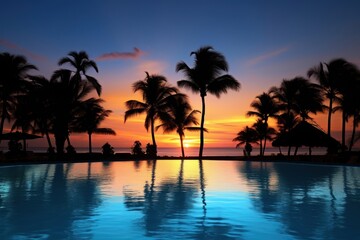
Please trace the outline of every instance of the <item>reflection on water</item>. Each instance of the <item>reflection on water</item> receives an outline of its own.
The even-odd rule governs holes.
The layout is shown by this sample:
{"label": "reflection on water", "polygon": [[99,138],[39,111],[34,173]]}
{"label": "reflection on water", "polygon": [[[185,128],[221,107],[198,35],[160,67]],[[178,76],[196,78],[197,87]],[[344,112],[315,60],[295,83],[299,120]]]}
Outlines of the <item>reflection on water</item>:
{"label": "reflection on water", "polygon": [[58,164],[6,167],[0,168],[0,239],[105,239],[289,239],[353,239],[360,234],[358,219],[360,212],[360,168],[259,162],[152,160],[153,161]]}

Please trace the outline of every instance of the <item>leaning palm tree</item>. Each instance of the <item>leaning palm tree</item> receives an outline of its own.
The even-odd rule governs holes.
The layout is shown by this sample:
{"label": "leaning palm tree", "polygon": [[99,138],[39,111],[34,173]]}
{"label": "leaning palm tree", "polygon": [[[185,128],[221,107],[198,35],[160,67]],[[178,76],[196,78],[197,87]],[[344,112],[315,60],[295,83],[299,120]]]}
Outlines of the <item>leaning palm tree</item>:
{"label": "leaning palm tree", "polygon": [[185,130],[192,131],[199,131],[201,127],[195,127],[192,125],[197,125],[199,124],[195,115],[201,111],[196,110],[192,110],[192,109],[186,97],[178,95],[169,101],[169,109],[167,112],[163,112],[159,115],[162,122],[156,129],[163,128],[165,134],[166,133],[175,131],[179,134],[182,156],[184,159],[185,155],[183,141],[185,134]]}
{"label": "leaning palm tree", "polygon": [[205,111],[205,98],[209,92],[219,98],[222,93],[227,93],[228,89],[239,90],[240,88],[240,83],[233,77],[227,74],[223,75],[223,73],[228,71],[228,65],[226,59],[221,53],[214,51],[212,47],[206,46],[207,47],[202,47],[195,52],[192,52],[191,55],[195,55],[195,63],[193,68],[190,68],[186,63],[182,61],[177,64],[176,69],[177,72],[182,71],[187,78],[177,82],[179,87],[183,87],[188,89],[195,93],[200,93],[202,104],[200,130],[200,140],[199,157],[201,158],[203,154],[204,142],[204,133]]}
{"label": "leaning palm tree", "polygon": [[247,125],[243,130],[237,133],[237,137],[232,140],[233,141],[237,141],[238,143],[236,146],[236,148],[240,147],[241,145],[245,144],[245,151],[246,151],[248,156],[250,156],[252,148],[251,145],[251,143],[259,144],[258,139],[259,141],[259,135],[257,131],[253,128],[249,128]]}
{"label": "leaning palm tree", "polygon": [[13,55],[9,53],[1,53],[0,56],[0,109],[1,113],[0,128],[0,134],[2,134],[5,120],[10,120],[12,114],[16,107],[17,103],[16,96],[27,91],[25,86],[29,83],[26,80],[29,71],[32,70],[37,69],[35,66],[28,63],[25,57],[18,55]]}
{"label": "leaning palm tree", "polygon": [[143,102],[136,100],[130,100],[124,103],[128,109],[125,113],[124,120],[125,123],[128,118],[136,116],[143,113],[146,113],[145,123],[145,127],[147,131],[151,129],[152,144],[157,151],[157,147],[155,137],[155,122],[159,117],[159,112],[164,112],[168,110],[168,100],[178,93],[178,89],[167,84],[167,80],[164,76],[158,75],[150,75],[146,71],[146,76],[144,80],[140,80],[134,83],[132,87],[134,92],[140,92],[142,96]]}
{"label": "leaning palm tree", "polygon": [[98,72],[98,68],[96,62],[90,59],[88,55],[85,51],[75,52],[76,51],[72,51],[70,52],[69,52],[67,57],[61,58],[58,63],[59,66],[66,64],[68,64],[74,68],[75,68],[75,76],[80,82],[81,78],[81,75],[85,76],[85,78],[96,90],[98,95],[100,96],[102,88],[97,79],[93,77],[86,74],[87,70],[91,68]]}
{"label": "leaning palm tree", "polygon": [[90,98],[80,103],[76,111],[77,116],[72,125],[72,132],[85,132],[88,134],[89,142],[89,153],[92,153],[92,134],[116,135],[116,133],[113,129],[109,128],[99,128],[99,126],[109,115],[113,111],[109,110],[105,110],[101,104],[105,101],[101,99]]}
{"label": "leaning palm tree", "polygon": [[[277,114],[279,110],[277,103],[272,95],[271,95],[267,93],[261,93],[263,94],[257,96],[255,100],[251,103],[251,107],[255,109],[254,111],[249,111],[247,112],[247,116],[255,116],[263,122],[265,127],[267,128],[268,124],[268,120],[270,117],[275,118],[277,118]],[[266,140],[267,140],[264,135],[264,139],[260,140],[265,144],[262,147],[261,145],[262,151],[260,155],[264,155],[264,153],[266,146]],[[265,132],[267,131],[265,128]]]}

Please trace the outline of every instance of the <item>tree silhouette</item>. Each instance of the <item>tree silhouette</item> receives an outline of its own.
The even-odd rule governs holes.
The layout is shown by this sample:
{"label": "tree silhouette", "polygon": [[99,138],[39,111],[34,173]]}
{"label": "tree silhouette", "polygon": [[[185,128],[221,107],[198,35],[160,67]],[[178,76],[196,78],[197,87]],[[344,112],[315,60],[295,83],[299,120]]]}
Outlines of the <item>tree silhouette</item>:
{"label": "tree silhouette", "polygon": [[53,129],[56,144],[57,152],[61,154],[64,152],[64,145],[65,141],[68,137],[71,124],[74,120],[76,116],[76,110],[79,109],[79,106],[86,96],[94,89],[92,85],[84,81],[78,81],[78,76],[72,74],[71,70],[59,70],[54,73],[51,79],[51,97],[50,102],[52,110],[54,115]]}
{"label": "tree silhouette", "polygon": [[179,134],[182,156],[184,159],[185,155],[183,141],[185,134],[185,130],[192,131],[198,131],[201,129],[198,127],[194,127],[191,125],[197,125],[199,124],[195,115],[201,111],[196,110],[192,110],[192,109],[186,97],[181,95],[177,95],[176,97],[172,98],[169,102],[169,110],[160,114],[160,118],[162,122],[156,129],[163,128],[165,134],[174,131],[175,131]]}
{"label": "tree silhouette", "polygon": [[66,64],[68,64],[74,68],[75,68],[75,75],[77,80],[81,81],[81,75],[85,76],[85,78],[96,90],[98,95],[100,96],[102,88],[97,79],[93,77],[86,74],[87,70],[91,68],[98,72],[98,68],[95,62],[95,61],[89,59],[88,54],[84,51],[77,52],[73,51],[69,52],[67,57],[61,58],[58,63],[60,66]]}
{"label": "tree silhouette", "polygon": [[239,90],[240,88],[240,83],[229,74],[222,75],[223,73],[228,71],[228,65],[226,59],[221,53],[214,51],[212,47],[208,46],[205,46],[190,54],[195,56],[194,68],[190,68],[186,63],[182,61],[177,64],[176,69],[177,72],[182,71],[186,78],[177,82],[179,87],[183,87],[190,90],[194,93],[200,93],[202,103],[200,131],[200,140],[199,157],[201,158],[203,154],[204,142],[204,133],[205,111],[206,106],[205,99],[208,93],[213,94],[219,98],[222,93],[227,93],[228,89]]}
{"label": "tree silhouette", "polygon": [[72,131],[77,132],[87,132],[89,139],[89,153],[92,153],[92,134],[116,135],[115,131],[110,128],[99,128],[99,126],[109,115],[113,111],[109,110],[105,110],[101,105],[105,100],[99,99],[91,98],[81,102],[80,103],[77,110],[76,109],[77,114],[77,118],[74,120],[73,124]]}
{"label": "tree silhouette", "polygon": [[[249,111],[247,112],[247,116],[255,116],[263,122],[265,127],[264,131],[267,132],[268,120],[270,117],[277,118],[277,114],[279,110],[278,106],[273,96],[267,93],[261,93],[263,94],[257,96],[255,100],[251,103],[251,107],[255,109],[255,111]],[[261,139],[260,140],[260,147],[261,151],[260,155],[264,155],[265,150],[266,146],[266,141],[267,139],[264,134],[260,134],[265,138]],[[262,147],[262,143],[263,141],[264,145]]]}
{"label": "tree silhouette", "polygon": [[[273,128],[268,126],[268,124],[264,122],[260,119],[258,119],[253,125],[252,127],[255,129],[258,135],[260,144],[260,155],[263,156],[265,152],[266,146],[266,140],[273,140],[273,136],[276,134],[276,130]],[[264,142],[262,141],[263,139],[264,141]]]}
{"label": "tree silhouette", "polygon": [[[311,77],[313,76],[319,83],[322,88],[325,97],[329,100],[328,113],[328,135],[331,136],[331,118],[333,111],[333,104],[337,97],[338,93],[336,86],[338,81],[341,81],[341,76],[344,69],[344,65],[346,61],[342,59],[336,59],[331,61],[327,64],[328,63],[321,63],[317,66],[313,67],[308,70],[308,76]],[[326,66],[326,68],[323,67]]]}
{"label": "tree silhouette", "polygon": [[31,103],[31,108],[30,106],[34,126],[34,130],[36,133],[40,133],[46,136],[50,152],[53,153],[53,146],[49,135],[52,130],[54,119],[54,114],[52,104],[52,100],[53,84],[49,80],[42,76],[29,76],[32,82],[31,86],[31,90],[27,93],[28,102]]}
{"label": "tree silhouette", "polygon": [[243,130],[237,133],[237,137],[232,140],[235,141],[240,142],[235,146],[238,147],[244,144],[245,144],[245,151],[246,151],[248,156],[250,156],[252,148],[251,145],[251,143],[259,144],[258,142],[259,138],[259,134],[258,133],[254,128],[249,128],[247,125]]}
{"label": "tree silhouette", "polygon": [[37,69],[35,66],[28,63],[25,57],[18,55],[14,55],[4,52],[6,53],[0,53],[0,109],[1,113],[0,130],[0,134],[2,134],[5,120],[10,120],[13,112],[17,106],[17,96],[25,93],[26,91],[25,87],[28,83],[26,80],[29,71]]}
{"label": "tree silhouette", "polygon": [[334,112],[341,110],[342,114],[342,148],[343,152],[346,148],[346,144],[345,133],[346,122],[348,122],[349,118],[353,117],[353,128],[352,135],[349,146],[349,150],[351,150],[350,146],[352,147],[355,131],[357,126],[359,122],[360,103],[359,89],[360,91],[360,74],[359,70],[355,65],[344,60],[342,60],[342,64],[339,68],[338,73],[340,80],[336,82],[336,88],[339,94],[338,102],[338,106],[334,107]]}
{"label": "tree silhouette", "polygon": [[128,109],[125,113],[124,119],[124,123],[129,117],[133,117],[139,114],[146,113],[145,123],[145,127],[147,131],[151,129],[152,142],[156,151],[157,147],[155,137],[155,122],[159,117],[159,112],[164,112],[168,110],[168,104],[169,98],[173,97],[173,95],[178,93],[177,88],[172,87],[167,84],[167,80],[164,76],[158,75],[150,75],[146,71],[146,76],[144,80],[140,80],[134,83],[132,87],[134,92],[140,92],[142,96],[143,102],[136,100],[130,100],[124,103]]}

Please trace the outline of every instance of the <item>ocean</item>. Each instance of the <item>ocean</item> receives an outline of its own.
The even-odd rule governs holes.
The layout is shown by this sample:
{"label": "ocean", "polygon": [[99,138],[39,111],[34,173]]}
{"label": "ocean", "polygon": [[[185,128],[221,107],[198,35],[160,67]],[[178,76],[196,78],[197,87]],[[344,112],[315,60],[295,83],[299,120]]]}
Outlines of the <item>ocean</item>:
{"label": "ocean", "polygon": [[[243,148],[204,148],[203,156],[243,156]],[[158,155],[163,156],[176,157],[181,156],[181,148],[171,147],[163,148],[159,147],[158,150]],[[198,148],[185,148],[185,156],[198,156]],[[276,155],[280,152],[278,148],[268,147],[270,148],[266,148],[265,155]],[[312,148],[312,155],[322,155],[326,153],[326,148]],[[131,153],[131,148],[116,147],[114,149],[115,153]],[[27,151],[42,152],[46,152],[48,148],[42,147],[30,147]],[[76,150],[79,153],[87,153],[89,148],[85,147],[77,147]],[[298,149],[298,154],[308,154],[308,147],[303,147]],[[259,148],[254,148],[252,152],[253,156],[259,155]],[[102,152],[101,148],[97,147],[93,147],[93,152]],[[283,154],[287,155],[287,147],[283,147],[281,150]],[[294,150],[292,147],[292,154]]]}

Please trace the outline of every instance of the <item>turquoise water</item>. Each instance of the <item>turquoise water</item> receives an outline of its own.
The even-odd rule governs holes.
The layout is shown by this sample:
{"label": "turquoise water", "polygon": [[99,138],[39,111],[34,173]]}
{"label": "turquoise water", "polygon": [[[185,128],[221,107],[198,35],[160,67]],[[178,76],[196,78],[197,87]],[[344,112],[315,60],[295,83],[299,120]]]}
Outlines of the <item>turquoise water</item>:
{"label": "turquoise water", "polygon": [[52,164],[6,167],[0,167],[0,239],[337,239],[357,239],[360,235],[360,168],[354,167],[309,165],[297,164],[223,161],[158,160],[154,161],[98,163]]}

